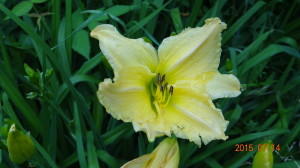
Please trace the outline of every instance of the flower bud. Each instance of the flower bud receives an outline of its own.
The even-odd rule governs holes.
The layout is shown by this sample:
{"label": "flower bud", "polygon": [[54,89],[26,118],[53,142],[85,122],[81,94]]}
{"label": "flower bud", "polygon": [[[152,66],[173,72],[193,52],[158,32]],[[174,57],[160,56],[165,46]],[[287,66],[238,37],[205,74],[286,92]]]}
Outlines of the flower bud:
{"label": "flower bud", "polygon": [[161,142],[155,149],[152,153],[144,155],[133,160],[127,163],[120,168],[123,168],[173,168],[177,168],[179,164],[179,149],[178,144],[176,139],[172,138],[167,138]]}
{"label": "flower bud", "polygon": [[273,152],[272,145],[273,145],[272,141],[268,141],[264,143],[263,147],[258,150],[254,157],[253,164],[252,168],[272,168],[273,166],[273,155],[272,150]]}
{"label": "flower bud", "polygon": [[20,164],[31,158],[35,151],[35,148],[33,142],[28,135],[26,135],[18,130],[16,128],[14,123],[10,128],[7,139],[7,144],[9,155],[10,160],[15,163]]}

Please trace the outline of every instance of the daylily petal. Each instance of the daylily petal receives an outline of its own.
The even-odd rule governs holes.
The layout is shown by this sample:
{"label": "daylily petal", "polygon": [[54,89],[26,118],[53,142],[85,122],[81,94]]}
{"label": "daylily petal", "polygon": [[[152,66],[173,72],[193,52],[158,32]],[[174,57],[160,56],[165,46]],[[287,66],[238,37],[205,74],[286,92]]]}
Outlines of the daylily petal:
{"label": "daylily petal", "polygon": [[240,95],[240,83],[238,79],[233,75],[229,74],[220,74],[219,72],[215,72],[213,77],[206,85],[207,91],[212,98],[213,99],[228,97],[235,97],[239,95]]}
{"label": "daylily petal", "polygon": [[164,117],[171,125],[172,132],[178,137],[182,138],[187,139],[194,142],[200,146],[201,144],[201,140],[206,144],[215,139],[222,139],[226,141],[227,137],[224,133],[227,127],[228,123],[224,118],[220,110],[216,108],[210,99],[209,95],[206,92],[205,85],[200,84],[196,81],[182,81],[174,85],[175,90],[170,103],[168,107],[165,112]]}
{"label": "daylily petal", "polygon": [[145,155],[142,156],[127,163],[120,168],[177,168],[179,164],[179,147],[176,139],[170,138],[166,138],[158,145],[152,153]]}
{"label": "daylily petal", "polygon": [[176,136],[184,139],[188,139],[193,142],[200,146],[201,146],[201,139],[204,144],[208,144],[212,140],[219,139],[226,140],[228,137],[224,133],[228,125],[228,121],[224,120],[223,116],[219,115],[221,111],[215,108],[212,104],[209,106],[204,103],[201,103],[186,99],[181,101],[181,105],[175,104],[169,107],[167,111],[165,116],[172,124],[172,131]]}
{"label": "daylily petal", "polygon": [[112,83],[111,79],[106,79],[99,84],[99,91],[96,93],[100,101],[105,107],[108,113],[110,113],[114,118],[123,120],[125,122],[139,121],[144,122],[154,119],[156,115],[151,106],[149,86],[149,81],[151,81],[155,74],[151,73],[149,69],[141,66],[137,66],[124,69],[119,75],[119,79],[116,83]]}
{"label": "daylily petal", "polygon": [[212,18],[205,21],[206,24],[202,27],[194,28],[189,28],[185,30],[178,35],[169,37],[164,39],[158,50],[159,64],[155,72],[159,72],[168,76],[170,82],[173,83],[176,81],[184,79],[194,79],[200,72],[216,71],[219,65],[220,56],[221,52],[221,31],[226,28],[226,23],[221,22],[219,18]]}
{"label": "daylily petal", "polygon": [[156,137],[160,137],[164,135],[171,136],[171,130],[170,125],[167,120],[166,120],[160,116],[156,116],[158,117],[154,119],[147,122],[140,121],[136,120],[137,121],[133,122],[132,121],[134,129],[136,132],[141,131],[145,132],[149,141],[152,142],[154,141]]}
{"label": "daylily petal", "polygon": [[97,26],[97,27],[91,31],[91,36],[99,40],[99,45],[101,50],[114,70],[115,76],[117,78],[120,71],[126,67],[136,65],[143,65],[148,67],[153,73],[158,63],[157,55],[156,51],[153,46],[146,42],[142,39],[130,39],[125,37],[120,34],[114,26],[106,24]]}

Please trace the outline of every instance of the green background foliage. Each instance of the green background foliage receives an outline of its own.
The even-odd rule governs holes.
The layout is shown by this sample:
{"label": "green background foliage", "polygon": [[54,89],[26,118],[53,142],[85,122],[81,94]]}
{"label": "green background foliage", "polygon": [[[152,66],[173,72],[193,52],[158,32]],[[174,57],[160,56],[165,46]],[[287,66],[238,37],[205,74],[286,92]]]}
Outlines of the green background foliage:
{"label": "green background foliage", "polygon": [[[280,151],[274,151],[274,167],[298,167],[300,163],[300,113],[300,55],[299,51],[300,31],[300,0],[276,0],[257,1],[219,0],[172,0],[168,1],[158,0],[104,0],[100,1],[62,0],[29,0],[25,1],[9,0],[0,0],[0,121],[1,133],[0,168],[12,168],[32,166],[37,167],[86,167],[101,168],[110,167],[115,168],[141,155],[151,152],[163,138],[159,138],[153,143],[149,143],[144,133],[135,133],[131,124],[118,121],[111,117],[100,104],[95,94],[99,83],[105,78],[113,78],[113,73],[99,49],[98,41],[89,37],[89,33],[97,24],[108,23],[117,27],[121,33],[130,38],[146,37],[152,41],[153,45],[157,48],[163,39],[174,33],[180,33],[184,28],[202,26],[206,18],[219,17],[226,23],[228,28],[223,32],[221,64],[219,72],[235,74],[242,83],[242,94],[236,98],[215,100],[216,106],[221,109],[226,119],[230,121],[226,134],[230,137],[225,141],[216,140],[199,148],[195,144],[179,139],[181,168],[214,167],[251,167],[255,151],[235,151],[237,144],[253,144],[254,147],[271,139],[275,145],[280,145]],[[29,130],[37,151],[33,158],[22,165],[16,165],[10,161],[5,146],[8,128],[13,122],[24,134]]]}

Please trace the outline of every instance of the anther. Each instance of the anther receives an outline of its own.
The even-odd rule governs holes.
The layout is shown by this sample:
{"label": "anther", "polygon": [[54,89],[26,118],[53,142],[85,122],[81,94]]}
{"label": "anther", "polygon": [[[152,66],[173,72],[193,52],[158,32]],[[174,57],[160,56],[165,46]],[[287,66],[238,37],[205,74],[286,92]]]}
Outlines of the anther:
{"label": "anther", "polygon": [[158,72],[157,79],[157,83],[160,84],[161,82],[160,72],[159,74]]}
{"label": "anther", "polygon": [[173,86],[171,84],[169,92],[172,96],[173,92]]}
{"label": "anther", "polygon": [[165,73],[162,77],[161,82],[162,84],[164,82],[165,78]]}

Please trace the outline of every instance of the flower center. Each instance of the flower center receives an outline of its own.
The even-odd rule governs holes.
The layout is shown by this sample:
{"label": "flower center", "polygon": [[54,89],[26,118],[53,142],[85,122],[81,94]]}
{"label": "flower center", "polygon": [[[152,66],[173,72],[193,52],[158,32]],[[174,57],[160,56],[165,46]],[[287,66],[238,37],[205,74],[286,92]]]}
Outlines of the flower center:
{"label": "flower center", "polygon": [[168,104],[173,93],[174,89],[174,88],[172,85],[168,86],[168,82],[166,82],[166,75],[161,76],[159,72],[156,79],[156,82],[153,82],[151,86],[151,92],[153,99],[153,104],[155,108],[159,115],[160,113],[161,115],[161,108],[166,107]]}

